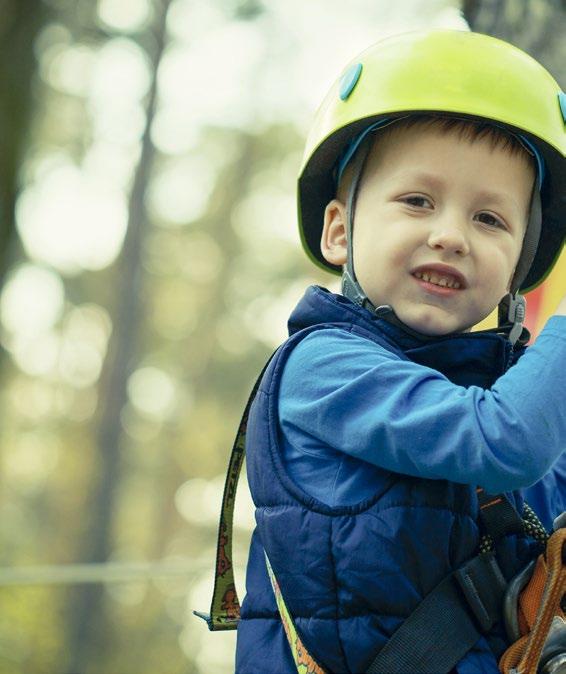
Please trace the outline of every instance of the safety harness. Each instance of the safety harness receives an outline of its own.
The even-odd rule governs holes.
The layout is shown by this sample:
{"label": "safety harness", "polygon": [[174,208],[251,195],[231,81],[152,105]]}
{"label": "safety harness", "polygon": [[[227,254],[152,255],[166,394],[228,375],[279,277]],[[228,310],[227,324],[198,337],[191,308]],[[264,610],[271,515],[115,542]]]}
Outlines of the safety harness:
{"label": "safety harness", "polygon": [[504,618],[509,639],[513,642],[501,658],[499,664],[500,671],[506,674],[533,674],[540,672],[547,674],[564,674],[566,670],[566,622],[565,618],[566,578],[566,512],[554,521],[554,531],[547,543],[545,553],[541,555],[514,578],[508,587],[504,601]]}
{"label": "safety harness", "polygon": [[[553,627],[558,636],[558,651],[545,658],[561,658],[565,651],[563,640],[566,634],[562,603],[566,588],[564,565],[566,558],[566,522],[560,521],[556,532],[550,537],[532,509],[525,503],[521,517],[504,494],[490,495],[477,488],[481,534],[478,555],[448,576],[426,597],[381,650],[366,670],[367,674],[413,674],[448,673],[486,632],[501,620],[504,602],[508,634],[514,615],[520,615],[520,632],[511,633],[510,639],[517,640],[504,654],[499,667],[506,674],[535,674],[543,651],[551,640]],[[233,514],[238,483],[245,454],[246,429],[250,410],[265,371],[276,351],[268,360],[252,389],[234,441],[226,477],[218,533],[214,588],[209,614],[194,611],[195,615],[205,620],[212,631],[236,629],[240,616],[240,605],[235,584],[232,559]],[[508,584],[497,562],[495,548],[499,539],[512,534],[528,535],[539,543],[543,553],[522,572],[519,585],[515,580]],[[308,651],[301,640],[266,553],[266,565],[277,605],[298,674],[330,674]],[[548,669],[557,673],[564,670]]]}

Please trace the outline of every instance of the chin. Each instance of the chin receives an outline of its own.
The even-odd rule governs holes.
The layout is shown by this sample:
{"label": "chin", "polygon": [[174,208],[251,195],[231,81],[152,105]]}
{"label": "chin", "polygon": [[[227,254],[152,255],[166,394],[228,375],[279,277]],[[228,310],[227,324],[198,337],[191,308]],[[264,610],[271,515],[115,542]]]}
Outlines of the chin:
{"label": "chin", "polygon": [[405,318],[401,313],[397,316],[410,328],[422,334],[429,336],[442,336],[454,333],[464,332],[468,332],[471,328],[463,326],[455,321],[447,320],[441,317],[427,316],[417,318],[408,316]]}
{"label": "chin", "polygon": [[424,335],[429,336],[437,336],[439,337],[458,332],[461,331],[458,329],[453,329],[445,326],[436,328],[437,327],[423,326],[417,323],[413,324],[407,323],[412,329]]}

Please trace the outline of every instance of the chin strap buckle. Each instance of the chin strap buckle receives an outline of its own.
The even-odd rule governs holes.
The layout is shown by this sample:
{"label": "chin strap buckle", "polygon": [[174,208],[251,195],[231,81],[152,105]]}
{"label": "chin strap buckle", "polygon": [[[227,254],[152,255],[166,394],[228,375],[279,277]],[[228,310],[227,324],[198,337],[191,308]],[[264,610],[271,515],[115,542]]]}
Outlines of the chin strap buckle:
{"label": "chin strap buckle", "polygon": [[513,347],[520,337],[523,331],[523,325],[526,314],[526,299],[517,292],[513,294],[509,292],[502,300],[499,306],[499,324],[511,323],[512,327],[508,337]]}

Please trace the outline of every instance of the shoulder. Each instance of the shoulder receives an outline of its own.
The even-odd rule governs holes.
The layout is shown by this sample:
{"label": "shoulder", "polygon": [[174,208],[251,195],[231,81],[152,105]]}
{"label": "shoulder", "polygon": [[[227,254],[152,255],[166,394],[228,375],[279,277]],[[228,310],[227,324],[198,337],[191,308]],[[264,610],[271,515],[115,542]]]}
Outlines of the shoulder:
{"label": "shoulder", "polygon": [[316,330],[304,337],[291,351],[284,365],[281,382],[281,390],[284,394],[291,390],[315,388],[320,392],[328,385],[335,386],[345,379],[350,380],[356,376],[386,362],[399,361],[399,356],[379,343],[349,330],[336,327]]}
{"label": "shoulder", "polygon": [[321,356],[345,352],[349,355],[372,353],[379,353],[397,359],[399,358],[393,348],[389,349],[378,340],[367,337],[356,328],[344,327],[329,327],[312,331],[294,347],[291,356],[296,358],[299,354],[308,354],[313,356],[320,352]]}
{"label": "shoulder", "polygon": [[369,355],[373,357],[380,356],[391,359],[399,360],[399,356],[392,350],[388,349],[380,343],[347,328],[332,327],[318,330],[311,332],[296,345],[289,356],[288,362],[312,362],[312,359],[321,364],[328,361],[334,361],[339,356],[347,356],[352,359]]}

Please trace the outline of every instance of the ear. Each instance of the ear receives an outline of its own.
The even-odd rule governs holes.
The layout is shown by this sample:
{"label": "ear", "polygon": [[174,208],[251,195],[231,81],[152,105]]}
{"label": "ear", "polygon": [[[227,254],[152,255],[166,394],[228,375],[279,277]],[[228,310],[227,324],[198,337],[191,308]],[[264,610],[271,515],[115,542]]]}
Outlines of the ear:
{"label": "ear", "polygon": [[324,216],[324,223],[321,241],[321,251],[324,258],[333,265],[340,266],[346,264],[347,256],[346,215],[346,207],[339,199],[334,199],[326,205]]}

